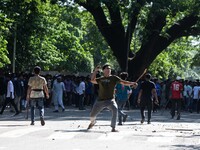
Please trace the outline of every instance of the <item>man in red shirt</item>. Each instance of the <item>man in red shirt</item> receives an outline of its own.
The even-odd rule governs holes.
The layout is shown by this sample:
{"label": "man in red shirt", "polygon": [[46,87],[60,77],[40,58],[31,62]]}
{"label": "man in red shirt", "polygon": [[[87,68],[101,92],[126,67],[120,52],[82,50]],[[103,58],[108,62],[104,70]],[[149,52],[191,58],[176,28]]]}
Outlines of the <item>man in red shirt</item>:
{"label": "man in red shirt", "polygon": [[171,113],[172,118],[174,118],[175,114],[175,111],[177,107],[177,120],[180,120],[181,103],[182,96],[183,86],[183,85],[179,80],[182,78],[178,77],[177,76],[176,80],[171,83],[171,88],[170,86],[171,92],[171,100],[172,104]]}

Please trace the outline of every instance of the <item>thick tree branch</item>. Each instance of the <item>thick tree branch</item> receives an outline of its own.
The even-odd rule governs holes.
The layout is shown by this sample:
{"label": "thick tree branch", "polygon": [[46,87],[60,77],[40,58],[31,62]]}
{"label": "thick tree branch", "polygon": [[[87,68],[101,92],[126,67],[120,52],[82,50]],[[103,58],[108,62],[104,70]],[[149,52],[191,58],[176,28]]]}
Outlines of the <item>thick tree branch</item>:
{"label": "thick tree branch", "polygon": [[133,32],[136,26],[138,18],[138,16],[142,7],[145,5],[145,0],[137,0],[134,4],[132,1],[131,6],[131,10],[132,10],[130,14],[130,17],[128,19],[130,18],[128,25],[127,31],[126,34],[126,40],[128,45],[129,45],[133,35]]}
{"label": "thick tree branch", "polygon": [[88,0],[85,2],[79,1],[81,0],[76,0],[76,4],[77,3],[81,6],[82,6],[86,9],[92,14],[97,25],[97,26],[101,32],[103,36],[107,37],[106,36],[104,33],[108,33],[112,32],[110,30],[110,26],[108,22],[105,14],[101,6],[99,1],[97,0]]}
{"label": "thick tree branch", "polygon": [[[189,35],[191,34],[193,29],[194,29],[193,27],[198,21],[199,17],[195,15],[190,15],[188,16],[187,16],[175,24],[170,28],[169,28],[167,32],[170,38],[169,40],[171,41],[181,37],[183,36],[187,36],[187,34]],[[193,33],[194,35],[194,30]]]}
{"label": "thick tree branch", "polygon": [[108,8],[111,20],[111,23],[114,25],[118,25],[116,26],[120,25],[118,26],[123,26],[122,24],[122,20],[120,10],[118,4],[117,6],[117,1],[115,0],[111,0],[113,1],[105,1],[104,3],[106,6]]}

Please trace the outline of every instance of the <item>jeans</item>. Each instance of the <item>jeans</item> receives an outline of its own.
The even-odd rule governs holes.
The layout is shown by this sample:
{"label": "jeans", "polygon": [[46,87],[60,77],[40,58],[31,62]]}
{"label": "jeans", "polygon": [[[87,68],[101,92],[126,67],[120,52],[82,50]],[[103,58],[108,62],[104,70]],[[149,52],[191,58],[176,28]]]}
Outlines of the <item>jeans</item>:
{"label": "jeans", "polygon": [[91,123],[94,123],[96,119],[96,117],[99,113],[101,111],[105,108],[109,108],[107,109],[111,110],[112,114],[111,125],[112,128],[115,128],[117,119],[118,111],[117,102],[116,104],[115,99],[110,99],[106,100],[100,101],[97,100],[93,106],[92,111],[91,109],[90,117]]}
{"label": "jeans", "polygon": [[122,123],[122,117],[124,117],[128,115],[124,113],[123,110],[126,104],[127,100],[119,100],[117,101],[118,107],[118,113],[119,123]]}
{"label": "jeans", "polygon": [[44,102],[43,98],[32,98],[30,99],[31,113],[31,122],[34,122],[35,120],[35,107],[37,106],[39,110],[39,112],[40,118],[44,118]]}

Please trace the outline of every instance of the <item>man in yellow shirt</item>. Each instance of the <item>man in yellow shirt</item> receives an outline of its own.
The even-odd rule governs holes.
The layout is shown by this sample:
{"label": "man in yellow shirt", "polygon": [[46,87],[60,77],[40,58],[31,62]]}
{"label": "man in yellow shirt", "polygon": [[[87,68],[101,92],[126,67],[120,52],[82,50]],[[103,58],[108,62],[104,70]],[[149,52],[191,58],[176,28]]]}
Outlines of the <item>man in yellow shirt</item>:
{"label": "man in yellow shirt", "polygon": [[41,70],[42,69],[38,66],[37,65],[34,69],[34,73],[35,75],[29,79],[28,83],[27,98],[28,105],[30,100],[31,112],[31,125],[34,125],[35,120],[34,115],[35,117],[35,109],[37,103],[37,105],[39,110],[41,125],[43,126],[45,125],[44,116],[44,97],[45,99],[44,91],[46,95],[47,100],[49,98],[48,87],[47,88],[47,83],[45,78],[39,75]]}

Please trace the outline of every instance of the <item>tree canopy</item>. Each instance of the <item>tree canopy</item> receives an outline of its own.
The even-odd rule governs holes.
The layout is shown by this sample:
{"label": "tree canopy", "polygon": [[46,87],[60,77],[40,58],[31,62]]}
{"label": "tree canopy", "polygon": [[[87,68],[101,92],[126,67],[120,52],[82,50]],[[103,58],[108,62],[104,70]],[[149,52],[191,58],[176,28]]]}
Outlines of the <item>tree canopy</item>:
{"label": "tree canopy", "polygon": [[199,66],[199,45],[198,41],[200,30],[200,24],[199,20],[200,14],[199,10],[200,2],[197,0],[190,0],[186,1],[178,0],[92,0],[17,0],[1,0],[0,5],[0,53],[2,57],[0,59],[0,67],[6,67],[8,70],[8,64],[13,63],[13,54],[16,41],[16,68],[18,71],[31,70],[35,64],[42,66],[44,70],[64,70],[72,72],[89,72],[93,69],[95,65],[107,62],[111,63],[115,68],[124,71],[128,71],[131,76],[136,77],[140,75],[146,67],[155,75],[166,79],[169,75],[173,76],[182,74],[193,66]]}
{"label": "tree canopy", "polygon": [[[73,0],[81,6],[82,6],[93,15],[94,19],[99,30],[102,34],[113,52],[113,54],[116,58],[122,70],[128,70],[131,75],[137,76],[142,73],[145,68],[148,68],[158,55],[164,50],[173,42],[177,39],[186,36],[198,36],[200,33],[200,23],[199,25],[200,12],[199,8],[200,6],[200,2],[197,0],[191,0],[187,1],[177,0],[132,0],[128,1],[126,0],[122,1],[118,0]],[[138,41],[139,45],[138,49],[134,49],[135,57],[128,62],[128,54],[130,54],[131,46],[132,42],[134,45],[134,40]]]}

